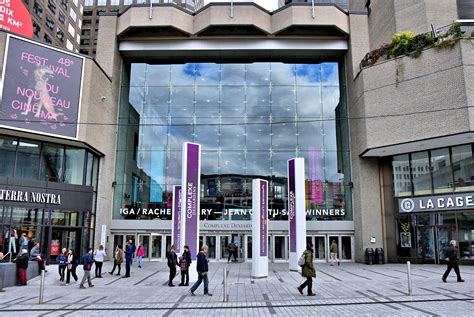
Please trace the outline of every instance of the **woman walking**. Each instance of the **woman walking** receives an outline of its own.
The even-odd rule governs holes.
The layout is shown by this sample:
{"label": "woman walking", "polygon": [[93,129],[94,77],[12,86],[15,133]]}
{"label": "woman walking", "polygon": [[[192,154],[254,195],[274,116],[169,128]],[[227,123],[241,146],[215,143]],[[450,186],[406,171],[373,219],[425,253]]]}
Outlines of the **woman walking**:
{"label": "woman walking", "polygon": [[138,261],[138,267],[141,268],[142,268],[142,259],[145,254],[144,249],[143,243],[140,243],[139,247],[138,248],[136,253]]}
{"label": "woman walking", "polygon": [[115,270],[115,268],[118,268],[118,273],[115,275],[120,276],[121,269],[121,265],[123,262],[123,252],[122,247],[121,245],[117,245],[115,249],[114,266],[111,272],[109,272],[109,274],[113,274]]}
{"label": "woman walking", "polygon": [[67,269],[66,284],[70,284],[70,276],[72,275],[75,281],[77,282],[78,278],[76,274],[76,269],[79,263],[79,261],[75,253],[71,249],[68,251],[67,258]]}
{"label": "woman walking", "polygon": [[176,252],[175,253],[176,248],[174,244],[170,247],[170,249],[167,255],[168,266],[170,269],[169,280],[168,285],[169,287],[173,287],[176,285],[173,285],[173,280],[176,275],[176,268],[178,264]]}
{"label": "woman walking", "polygon": [[102,269],[104,258],[105,256],[106,258],[106,253],[104,249],[103,245],[100,245],[98,249],[99,250],[96,250],[94,254],[95,266],[96,264],[95,271],[95,277],[98,278],[102,278]]}
{"label": "woman walking", "polygon": [[65,248],[63,248],[61,253],[58,257],[59,264],[58,266],[60,278],[61,283],[62,282],[64,282],[65,277],[65,273],[67,265],[67,249]]}
{"label": "woman walking", "polygon": [[312,291],[312,279],[316,277],[316,274],[313,262],[313,245],[309,242],[306,249],[303,253],[305,257],[305,262],[303,267],[302,268],[302,276],[307,278],[307,280],[297,288],[299,292],[303,295],[303,290],[306,286],[308,287],[307,294],[309,296],[315,296],[315,295]]}

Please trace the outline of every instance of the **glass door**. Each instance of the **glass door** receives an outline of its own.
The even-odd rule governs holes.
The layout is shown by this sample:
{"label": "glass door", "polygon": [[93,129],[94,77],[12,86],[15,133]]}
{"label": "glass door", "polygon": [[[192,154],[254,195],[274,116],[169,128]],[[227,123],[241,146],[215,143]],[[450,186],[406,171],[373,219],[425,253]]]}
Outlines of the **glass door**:
{"label": "glass door", "polygon": [[417,229],[417,258],[421,260],[423,264],[424,263],[430,263],[434,264],[436,260],[435,245],[434,230],[434,226],[418,226]]}
{"label": "glass door", "polygon": [[154,234],[153,234],[151,236],[151,259],[154,260],[160,260],[162,256],[162,235]]}
{"label": "glass door", "polygon": [[137,246],[137,250],[140,245],[143,244],[144,250],[144,254],[143,258],[149,258],[150,252],[150,236],[147,234],[139,234],[138,239],[139,242]]}
{"label": "glass door", "polygon": [[437,237],[436,235],[437,241],[437,263],[440,264],[444,264],[445,262],[444,253],[445,249],[449,246],[449,242],[453,239],[453,227],[451,226],[438,226],[437,229]]}
{"label": "glass door", "polygon": [[325,249],[326,243],[325,241],[326,237],[324,236],[315,236],[314,239],[314,255],[315,261],[320,262],[325,262],[326,260],[326,247]]}
{"label": "glass door", "polygon": [[231,240],[231,236],[220,236],[220,239],[221,259],[228,259],[229,254],[228,245],[230,244]]}
{"label": "glass door", "polygon": [[274,250],[275,260],[286,260],[287,258],[287,249],[285,236],[274,236]]}
{"label": "glass door", "polygon": [[217,237],[215,236],[206,236],[205,238],[206,244],[208,247],[208,258],[211,259],[216,259],[216,241]]}

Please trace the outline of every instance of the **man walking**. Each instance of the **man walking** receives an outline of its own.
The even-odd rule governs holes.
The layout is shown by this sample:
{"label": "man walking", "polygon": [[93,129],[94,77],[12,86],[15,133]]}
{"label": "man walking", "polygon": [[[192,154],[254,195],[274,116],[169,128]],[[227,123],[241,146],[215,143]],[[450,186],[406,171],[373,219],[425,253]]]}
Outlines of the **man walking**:
{"label": "man walking", "polygon": [[29,259],[28,254],[28,250],[26,249],[22,249],[19,256],[12,261],[17,264],[17,272],[20,285],[27,285],[27,271]]}
{"label": "man walking", "polygon": [[86,288],[84,286],[85,281],[87,280],[89,287],[93,287],[95,286],[91,283],[91,279],[90,272],[94,261],[92,256],[93,250],[92,248],[88,248],[88,252],[83,256],[83,265],[84,275],[80,284],[80,288],[82,289]]}
{"label": "man walking", "polygon": [[195,284],[194,284],[190,290],[190,294],[193,296],[195,295],[194,293],[203,281],[204,283],[204,295],[211,296],[213,295],[208,291],[208,286],[209,282],[208,277],[208,258],[207,260],[208,247],[204,245],[201,249],[197,256],[197,265],[198,279]]}
{"label": "man walking", "polygon": [[134,253],[132,245],[132,240],[129,240],[126,246],[125,252],[126,266],[126,273],[124,277],[122,278],[129,278],[130,276],[130,268],[132,263],[133,257],[133,253]]}
{"label": "man walking", "polygon": [[447,281],[446,280],[452,268],[455,272],[457,276],[457,282],[464,282],[464,281],[461,277],[458,262],[458,248],[456,240],[451,240],[450,243],[449,247],[447,247],[444,253],[445,257],[445,260],[447,264],[447,268],[442,278],[443,283],[447,283]]}
{"label": "man walking", "polygon": [[339,266],[340,264],[340,262],[337,256],[338,249],[338,245],[336,244],[335,240],[332,240],[332,242],[330,246],[330,256],[331,264],[330,264],[332,267],[335,260]]}
{"label": "man walking", "polygon": [[309,242],[306,249],[303,253],[305,260],[304,266],[302,268],[302,276],[307,278],[305,279],[307,279],[304,283],[297,287],[298,291],[303,295],[303,289],[308,286],[307,295],[310,296],[315,296],[315,295],[312,291],[312,283],[313,283],[312,279],[316,277],[316,274],[313,261],[313,245]]}

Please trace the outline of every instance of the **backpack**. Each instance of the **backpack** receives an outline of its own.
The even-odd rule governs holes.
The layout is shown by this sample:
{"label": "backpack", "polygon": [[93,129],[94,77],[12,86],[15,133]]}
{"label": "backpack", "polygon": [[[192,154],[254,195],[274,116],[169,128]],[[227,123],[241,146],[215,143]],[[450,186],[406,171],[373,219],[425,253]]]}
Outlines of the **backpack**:
{"label": "backpack", "polygon": [[298,260],[298,264],[300,267],[304,267],[306,262],[305,258],[306,258],[304,253],[303,253]]}

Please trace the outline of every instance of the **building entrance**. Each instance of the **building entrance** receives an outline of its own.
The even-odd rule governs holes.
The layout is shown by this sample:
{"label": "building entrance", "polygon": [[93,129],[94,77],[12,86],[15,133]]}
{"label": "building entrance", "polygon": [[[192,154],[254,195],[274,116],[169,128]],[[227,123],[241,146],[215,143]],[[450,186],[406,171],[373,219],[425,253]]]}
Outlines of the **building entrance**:
{"label": "building entrance", "polygon": [[424,263],[439,264],[444,264],[444,253],[445,249],[449,246],[449,241],[453,239],[455,231],[452,225],[442,225],[440,226],[421,226],[417,227],[417,234],[418,238],[417,243],[417,258]]}

